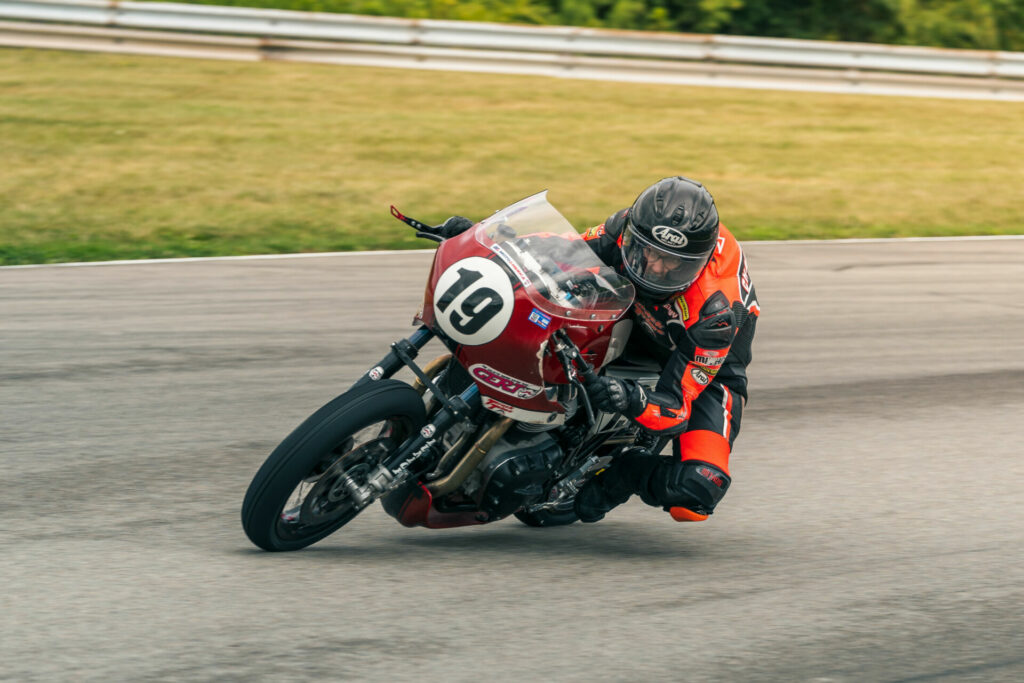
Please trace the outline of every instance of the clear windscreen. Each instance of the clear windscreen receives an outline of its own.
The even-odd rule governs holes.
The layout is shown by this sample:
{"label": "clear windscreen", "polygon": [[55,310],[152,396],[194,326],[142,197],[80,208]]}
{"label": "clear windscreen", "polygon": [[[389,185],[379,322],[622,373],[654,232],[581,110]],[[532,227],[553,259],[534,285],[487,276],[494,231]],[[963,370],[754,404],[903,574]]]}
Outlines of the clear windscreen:
{"label": "clear windscreen", "polygon": [[476,227],[476,239],[500,257],[516,275],[533,303],[547,314],[577,319],[616,319],[631,305],[635,294],[633,284],[602,262],[567,220],[548,202],[545,191],[520,201],[488,217]]}

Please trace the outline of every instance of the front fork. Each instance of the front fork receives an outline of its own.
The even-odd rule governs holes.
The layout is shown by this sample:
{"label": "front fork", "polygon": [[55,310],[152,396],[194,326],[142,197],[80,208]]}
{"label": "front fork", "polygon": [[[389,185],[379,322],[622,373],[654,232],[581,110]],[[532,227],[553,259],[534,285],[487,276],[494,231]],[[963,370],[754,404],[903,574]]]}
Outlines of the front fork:
{"label": "front fork", "polygon": [[465,419],[480,406],[479,390],[474,382],[458,396],[450,397],[443,393],[425,373],[413,362],[419,351],[435,334],[423,325],[411,337],[393,343],[391,352],[353,385],[357,386],[391,377],[403,366],[407,366],[432,393],[442,406],[430,422],[423,426],[416,436],[406,441],[398,451],[382,460],[368,476],[366,485],[360,485],[349,478],[344,478],[337,484],[347,492],[357,509],[362,509],[381,496],[400,487],[433,463],[443,435],[453,425]]}
{"label": "front fork", "polygon": [[393,376],[403,365],[412,364],[412,360],[416,358],[420,349],[424,346],[436,335],[424,325],[420,327],[407,339],[403,339],[392,344],[392,351],[358,380],[354,387]]}

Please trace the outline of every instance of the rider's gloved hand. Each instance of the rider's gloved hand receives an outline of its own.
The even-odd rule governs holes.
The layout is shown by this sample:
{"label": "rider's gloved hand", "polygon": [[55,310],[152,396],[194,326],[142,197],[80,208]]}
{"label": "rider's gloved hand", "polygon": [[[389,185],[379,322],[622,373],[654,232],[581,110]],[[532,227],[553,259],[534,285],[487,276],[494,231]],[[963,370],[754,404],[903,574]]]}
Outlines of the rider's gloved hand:
{"label": "rider's gloved hand", "polygon": [[584,385],[592,405],[603,412],[625,414],[630,418],[642,412],[642,398],[635,382],[601,376],[595,376]]}
{"label": "rider's gloved hand", "polygon": [[442,223],[434,228],[438,235],[446,239],[454,237],[466,231],[474,225],[473,221],[463,216],[451,216]]}

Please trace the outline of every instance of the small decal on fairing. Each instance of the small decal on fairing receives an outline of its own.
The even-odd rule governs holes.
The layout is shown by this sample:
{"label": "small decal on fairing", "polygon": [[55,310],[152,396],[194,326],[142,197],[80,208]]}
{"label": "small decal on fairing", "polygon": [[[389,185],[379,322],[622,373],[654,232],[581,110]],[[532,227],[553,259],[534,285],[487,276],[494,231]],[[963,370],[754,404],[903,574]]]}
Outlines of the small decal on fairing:
{"label": "small decal on fairing", "polygon": [[516,409],[512,406],[490,397],[484,397],[484,407],[494,412],[506,415],[509,414]]}
{"label": "small decal on fairing", "polygon": [[532,384],[509,376],[484,364],[473,364],[469,369],[473,377],[484,384],[501,392],[518,398],[527,399],[535,397],[543,390],[542,386]]}
{"label": "small decal on fairing", "polygon": [[517,262],[500,246],[496,244],[492,244],[489,248],[510,268],[520,281],[523,286],[527,287],[531,285],[529,278]]}
{"label": "small decal on fairing", "polygon": [[538,309],[534,308],[529,315],[528,320],[542,329],[547,329],[551,321],[551,317]]}
{"label": "small decal on fairing", "polygon": [[563,424],[565,420],[565,413],[531,411],[518,408],[488,396],[483,396],[483,405],[486,409],[521,422],[540,424]]}

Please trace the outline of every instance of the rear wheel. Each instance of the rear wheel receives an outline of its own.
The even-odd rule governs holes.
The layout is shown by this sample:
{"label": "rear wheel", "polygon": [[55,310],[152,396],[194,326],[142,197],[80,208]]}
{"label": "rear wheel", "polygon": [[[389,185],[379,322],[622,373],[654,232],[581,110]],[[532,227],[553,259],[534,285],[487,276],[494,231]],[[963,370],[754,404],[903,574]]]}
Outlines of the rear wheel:
{"label": "rear wheel", "polygon": [[332,400],[300,425],[271,453],[250,484],[242,506],[242,526],[253,544],[269,551],[297,550],[322,539],[353,519],[359,512],[348,492],[348,486],[364,486],[368,476],[384,457],[391,453],[427,421],[421,396],[410,385],[394,380],[383,380],[358,387]]}

